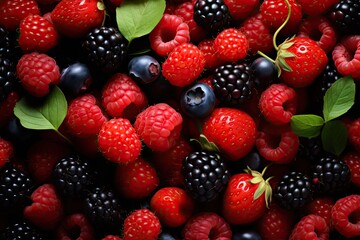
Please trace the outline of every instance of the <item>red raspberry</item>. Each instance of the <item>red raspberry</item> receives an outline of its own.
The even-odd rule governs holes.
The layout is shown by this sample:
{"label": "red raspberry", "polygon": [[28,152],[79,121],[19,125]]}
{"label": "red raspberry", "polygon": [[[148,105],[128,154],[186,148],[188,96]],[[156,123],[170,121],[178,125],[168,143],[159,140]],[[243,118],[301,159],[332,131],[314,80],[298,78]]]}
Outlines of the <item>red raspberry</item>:
{"label": "red raspberry", "polygon": [[93,230],[91,225],[89,221],[86,217],[85,215],[76,213],[68,216],[62,221],[58,229],[57,230],[57,238],[55,239],[69,240],[67,239],[89,240],[93,240],[95,239]]}
{"label": "red raspberry", "polygon": [[282,164],[291,162],[294,158],[296,156],[299,145],[299,137],[295,134],[292,131],[287,125],[283,131],[277,134],[270,133],[266,131],[259,131],[256,141],[256,147],[260,155],[266,159],[266,160]]}
{"label": "red raspberry", "polygon": [[222,60],[230,62],[235,62],[239,60],[244,59],[248,53],[249,45],[248,41],[245,35],[240,31],[234,28],[229,28],[220,32],[216,37],[214,41],[214,45],[213,46],[218,55]]}
{"label": "red raspberry", "polygon": [[139,87],[128,75],[121,73],[117,73],[110,78],[106,83],[102,90],[102,104],[108,114],[113,117],[119,117],[126,118],[132,121],[138,113],[146,107],[148,103],[146,95],[142,91]]}
{"label": "red raspberry", "polygon": [[191,42],[200,42],[207,34],[205,30],[198,25],[196,23],[193,18],[194,10],[194,4],[190,1],[178,5],[174,11],[174,14],[182,18],[183,21],[188,25],[190,34],[190,38]]}
{"label": "red raspberry", "polygon": [[306,215],[313,214],[322,217],[326,222],[329,228],[332,229],[331,218],[331,211],[334,204],[335,203],[333,199],[329,197],[318,197],[312,201],[306,206],[305,211],[304,211]]}
{"label": "red raspberry", "polygon": [[185,140],[181,139],[174,147],[169,150],[165,152],[154,152],[152,157],[152,161],[159,175],[161,181],[167,186],[179,187],[183,186],[184,178],[181,172],[183,159],[192,152],[192,148],[190,144]]}
{"label": "red raspberry", "polygon": [[46,139],[37,141],[31,145],[28,149],[26,159],[27,164],[30,172],[35,179],[39,182],[50,182],[52,178],[52,173],[55,166],[62,158],[68,156],[70,153],[70,149],[65,145],[50,141]]}
{"label": "red raspberry", "polygon": [[259,0],[245,0],[247,1],[241,0],[224,0],[224,2],[227,6],[229,10],[233,20],[237,21],[239,20],[243,20],[245,19],[255,10],[259,3]]}
{"label": "red raspberry", "polygon": [[140,209],[133,212],[125,219],[123,232],[124,236],[124,240],[157,240],[159,235],[161,231],[161,226],[159,220],[154,213],[147,209]]}
{"label": "red raspberry", "polygon": [[155,151],[163,152],[168,150],[175,146],[180,137],[182,126],[182,118],[181,114],[174,109],[168,105],[164,103],[160,103],[155,105],[154,105],[147,108],[138,115],[134,124],[136,131],[145,144],[151,149]]}
{"label": "red raspberry", "polygon": [[110,0],[110,1],[113,5],[117,7],[121,5],[122,2],[123,4],[124,0]]}
{"label": "red raspberry", "polygon": [[4,166],[10,159],[13,155],[13,145],[8,141],[0,137],[0,168]]}
{"label": "red raspberry", "polygon": [[311,240],[328,240],[329,238],[329,229],[327,225],[325,220],[321,217],[316,215],[309,215],[304,217],[297,223],[297,224],[293,230],[289,240],[302,240],[306,239]]}
{"label": "red raspberry", "polygon": [[45,54],[41,54],[36,52],[31,53],[23,55],[18,62],[16,69],[17,73],[22,85],[26,91],[32,95],[37,97],[41,97],[46,96],[49,92],[50,84],[58,84],[60,80],[60,71],[57,65],[55,60],[49,56]]}
{"label": "red raspberry", "polygon": [[337,42],[336,32],[330,21],[326,17],[322,16],[318,16],[316,17],[310,17],[306,18],[301,22],[297,36],[300,37],[307,37],[313,39],[317,44],[320,47],[327,53],[332,51]]}
{"label": "red raspberry", "polygon": [[360,151],[360,118],[357,119],[353,121],[348,124],[347,123],[348,137],[349,143],[356,149],[359,151]]}
{"label": "red raspberry", "polygon": [[19,27],[21,20],[31,14],[37,15],[41,14],[37,3],[35,0],[3,0],[5,1],[0,1],[0,26],[2,26],[11,31],[17,30],[15,29]]}
{"label": "red raspberry", "polygon": [[243,21],[239,28],[239,29],[246,37],[249,43],[249,51],[251,54],[255,54],[259,51],[266,53],[270,53],[274,50],[273,43],[273,35],[270,31],[269,27],[265,23],[261,14],[257,14],[250,17]]}
{"label": "red raspberry", "polygon": [[197,79],[202,72],[204,68],[205,64],[205,59],[202,52],[200,51],[198,47],[190,43],[183,43],[172,50],[162,65],[162,72],[164,77],[174,86],[183,87],[190,84]]}
{"label": "red raspberry", "polygon": [[351,173],[351,182],[355,185],[359,187],[360,187],[360,153],[356,151],[352,151],[350,152],[346,152],[342,157],[342,159],[346,164],[349,168]]}
{"label": "red raspberry", "polygon": [[57,194],[54,186],[50,184],[44,184],[37,188],[31,195],[32,204],[24,209],[24,216],[34,224],[39,227],[47,230],[51,230],[55,228],[62,219],[63,215],[63,208],[61,200]]}
{"label": "red raspberry", "polygon": [[116,163],[129,163],[136,160],[140,154],[141,150],[141,141],[134,128],[128,119],[119,118],[115,119],[111,119],[107,122],[103,124],[98,136],[98,143],[100,152],[109,160]]}
{"label": "red raspberry", "polygon": [[360,57],[360,35],[348,35],[341,40],[334,48],[332,52],[332,57],[335,65],[339,73],[345,76],[351,75],[355,80],[360,79],[360,63],[359,65]]}
{"label": "red raspberry", "polygon": [[316,16],[324,14],[326,14],[333,5],[334,5],[341,1],[339,0],[297,0],[298,2],[302,7],[303,13],[312,16]]}
{"label": "red raspberry", "polygon": [[360,236],[360,195],[350,195],[337,200],[332,209],[332,223],[335,229],[342,235],[348,238]]}
{"label": "red raspberry", "polygon": [[20,95],[17,92],[13,91],[7,97],[1,104],[0,102],[0,127],[5,127],[14,115],[14,108],[16,104],[20,99]]}
{"label": "red raspberry", "polygon": [[185,240],[202,239],[214,239],[231,240],[232,232],[229,224],[220,216],[213,212],[203,212],[192,217],[186,224],[183,229],[183,235]]}
{"label": "red raspberry", "polygon": [[296,93],[294,89],[285,84],[281,83],[279,84],[272,84],[263,92],[261,94],[259,102],[259,108],[262,114],[266,119],[266,120],[275,125],[281,125],[290,123],[291,117],[296,113],[297,105]]}
{"label": "red raspberry", "polygon": [[162,18],[155,28],[150,32],[149,37],[151,49],[155,51],[159,55],[165,57],[169,53],[176,47],[184,43],[188,43],[190,40],[189,26],[183,22],[182,18],[175,15],[164,14]]}
{"label": "red raspberry", "polygon": [[217,54],[217,52],[214,48],[214,40],[212,39],[206,39],[202,41],[198,44],[198,47],[201,52],[202,52],[205,59],[205,64],[204,68],[207,69],[214,69],[220,66],[226,62],[220,58],[219,57]]}
{"label": "red raspberry", "polygon": [[20,26],[20,34],[18,40],[21,49],[25,52],[30,52],[35,51],[42,52],[46,52],[57,45],[59,37],[57,32],[55,29],[53,23],[44,18],[38,15],[29,15],[21,21]]}
{"label": "red raspberry", "polygon": [[96,98],[91,94],[90,93],[77,97],[70,102],[65,120],[66,127],[67,127],[71,134],[77,137],[87,137],[98,134],[101,128],[102,124],[107,121],[107,117],[103,113],[98,104]]}
{"label": "red raspberry", "polygon": [[146,161],[140,157],[135,161],[125,165],[118,165],[116,172],[116,186],[119,191],[125,198],[136,199],[140,199],[144,198],[148,196],[156,189],[159,184],[159,179],[157,175],[156,170]]}
{"label": "red raspberry", "polygon": [[104,237],[100,240],[123,240],[118,236],[112,235],[108,235]]}

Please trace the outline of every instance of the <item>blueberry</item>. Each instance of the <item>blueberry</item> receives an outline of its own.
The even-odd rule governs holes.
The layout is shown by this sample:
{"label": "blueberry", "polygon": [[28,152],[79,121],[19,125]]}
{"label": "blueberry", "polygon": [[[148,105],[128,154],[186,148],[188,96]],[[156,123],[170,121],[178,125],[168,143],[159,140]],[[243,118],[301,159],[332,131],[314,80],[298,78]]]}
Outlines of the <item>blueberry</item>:
{"label": "blueberry", "polygon": [[269,60],[263,57],[259,57],[252,62],[251,67],[254,76],[255,82],[257,86],[263,89],[268,87],[276,78],[276,69],[274,64]]}
{"label": "blueberry", "polygon": [[176,240],[178,239],[171,234],[166,232],[163,232],[159,235],[158,240]]}
{"label": "blueberry", "polygon": [[243,161],[241,161],[244,167],[245,168],[249,167],[250,168],[253,170],[259,170],[262,163],[262,159],[259,153],[255,151],[253,152],[252,152],[245,157],[244,157]]}
{"label": "blueberry", "polygon": [[260,234],[252,230],[245,230],[240,232],[234,233],[232,239],[235,240],[262,240]]}
{"label": "blueberry", "polygon": [[75,96],[82,92],[84,92],[88,88],[92,81],[92,77],[89,69],[86,64],[81,63],[77,62],[69,66],[63,70],[61,75],[60,82],[60,87],[64,92],[66,94],[71,96]]}
{"label": "blueberry", "polygon": [[36,137],[36,131],[31,129],[28,129],[22,126],[19,119],[16,117],[12,117],[8,123],[8,124],[5,130],[5,136],[13,143],[20,146],[27,145],[34,141]]}
{"label": "blueberry", "polygon": [[159,62],[154,58],[148,55],[141,55],[143,56],[139,56],[132,58],[128,65],[129,75],[131,77],[136,81],[145,84],[152,82],[158,78],[161,70]]}
{"label": "blueberry", "polygon": [[180,106],[184,113],[190,117],[200,118],[205,117],[211,113],[215,106],[215,102],[216,98],[214,93],[212,89],[208,85],[204,83],[199,82],[194,84],[187,89],[182,94],[180,102]]}

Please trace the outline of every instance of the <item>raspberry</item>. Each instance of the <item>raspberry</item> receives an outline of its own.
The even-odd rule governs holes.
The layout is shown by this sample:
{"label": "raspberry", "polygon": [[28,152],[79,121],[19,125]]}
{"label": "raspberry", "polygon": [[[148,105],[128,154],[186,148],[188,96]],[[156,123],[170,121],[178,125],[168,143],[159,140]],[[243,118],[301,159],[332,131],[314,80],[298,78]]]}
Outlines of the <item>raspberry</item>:
{"label": "raspberry", "polygon": [[313,240],[328,240],[329,238],[329,229],[327,225],[325,220],[321,217],[316,215],[309,215],[304,217],[297,223],[297,224],[293,230],[289,240],[302,240],[306,239]]}
{"label": "raspberry", "polygon": [[61,200],[57,194],[54,186],[50,184],[45,184],[38,187],[32,194],[30,199],[34,202],[29,206],[24,209],[24,216],[35,225],[39,227],[47,230],[51,230],[55,228],[62,218],[63,214],[63,208]]}
{"label": "raspberry", "polygon": [[356,151],[352,151],[350,152],[346,152],[342,157],[342,159],[349,168],[350,169],[351,177],[351,181],[354,185],[359,186],[360,186],[360,153]]}
{"label": "raspberry", "polygon": [[14,115],[14,108],[16,104],[20,99],[20,95],[17,92],[13,91],[12,91],[3,102],[0,103],[0,117],[1,115],[0,122],[0,127],[6,126]]}
{"label": "raspberry", "polygon": [[315,17],[310,17],[306,18],[301,22],[297,36],[300,37],[308,37],[316,41],[319,47],[320,47],[327,53],[332,51],[337,42],[336,32],[330,21],[326,17],[320,16]]}
{"label": "raspberry", "polygon": [[155,151],[163,152],[168,150],[175,146],[180,137],[180,133],[182,128],[182,118],[181,114],[174,109],[168,105],[164,103],[158,103],[158,104],[151,106],[147,108],[138,115],[134,124],[134,127],[137,133],[146,145],[151,149]]}
{"label": "raspberry", "polygon": [[89,93],[84,95],[77,97],[70,102],[65,120],[66,126],[72,135],[83,138],[83,137],[87,137],[98,134],[101,128],[102,124],[107,121],[107,117],[103,113],[99,106],[98,106],[96,98],[91,94]]}
{"label": "raspberry", "polygon": [[269,27],[265,23],[261,14],[257,14],[250,17],[243,21],[239,28],[239,29],[246,37],[249,43],[249,51],[251,54],[255,54],[259,51],[266,53],[271,53],[273,50],[273,35],[270,31]]}
{"label": "raspberry", "polygon": [[214,239],[231,240],[232,232],[229,224],[220,216],[213,212],[204,212],[199,214],[192,217],[186,224],[183,229],[183,235],[185,240],[198,239]]}
{"label": "raspberry", "polygon": [[103,124],[98,136],[98,143],[100,152],[109,160],[113,162],[120,163],[129,163],[136,160],[140,153],[141,149],[141,142],[139,137],[136,133],[134,129],[129,120],[121,118],[112,119],[107,122]]}
{"label": "raspberry", "polygon": [[338,3],[341,0],[297,0],[298,2],[302,7],[303,13],[312,16],[316,16],[324,14],[328,12],[333,5]]}
{"label": "raspberry", "polygon": [[126,198],[135,199],[139,199],[147,197],[152,192],[156,189],[159,184],[159,179],[157,175],[156,171],[150,164],[140,157],[137,160],[126,165],[118,165],[116,172],[116,186],[120,193]]}
{"label": "raspberry", "polygon": [[13,155],[13,145],[8,141],[0,137],[0,168],[4,166],[10,159]]}
{"label": "raspberry", "polygon": [[259,3],[259,0],[245,0],[247,1],[239,0],[224,0],[225,4],[227,5],[231,15],[232,19],[236,21],[245,19],[255,10]]}
{"label": "raspberry", "polygon": [[245,58],[247,54],[249,48],[249,44],[247,39],[245,35],[237,29],[233,28],[229,28],[220,32],[216,37],[214,41],[214,48],[220,58],[225,61],[234,62]]}
{"label": "raspberry", "polygon": [[332,219],[332,223],[335,229],[342,235],[348,238],[353,237],[360,236],[360,195],[350,195],[337,200],[332,209],[332,213],[331,215]]}
{"label": "raspberry", "polygon": [[348,138],[349,142],[353,147],[359,151],[360,151],[360,118],[357,119],[351,122],[347,125],[348,133]]}
{"label": "raspberry", "polygon": [[278,84],[272,84],[261,94],[259,102],[259,108],[262,114],[266,119],[266,120],[275,125],[279,125],[291,123],[290,122],[291,117],[296,113],[297,103],[296,97],[296,93],[294,89],[282,83]]}
{"label": "raspberry", "polygon": [[159,220],[154,213],[147,209],[140,209],[133,212],[125,219],[124,224],[124,228],[123,232],[124,234],[124,239],[135,240],[157,240],[159,235],[161,231],[161,226]]}
{"label": "raspberry", "polygon": [[172,50],[169,54],[167,58],[162,65],[163,76],[174,86],[183,87],[190,84],[197,79],[202,72],[205,65],[205,59],[202,53],[197,46],[190,43],[183,43]]}
{"label": "raspberry", "polygon": [[102,90],[102,105],[110,116],[118,118],[119,117],[126,118],[130,120],[134,119],[137,114],[147,106],[148,101],[146,96],[135,82],[127,74],[117,73],[110,78],[106,83]]}
{"label": "raspberry", "polygon": [[76,213],[68,216],[62,221],[58,229],[57,230],[57,239],[74,239],[91,240],[95,240],[94,235],[92,227],[85,215]]}
{"label": "raspberry", "polygon": [[183,22],[182,18],[175,15],[164,14],[162,18],[155,28],[150,32],[149,37],[151,49],[155,51],[159,55],[164,57],[172,51],[175,47],[179,46],[184,43],[188,43],[190,40],[189,26]]}
{"label": "raspberry", "polygon": [[207,69],[214,69],[220,66],[225,63],[225,61],[218,57],[216,50],[214,48],[214,40],[212,39],[204,39],[206,40],[202,40],[198,45],[199,50],[202,52],[205,59],[205,64],[204,68]]}
{"label": "raspberry", "polygon": [[305,209],[305,214],[310,215],[308,214],[313,214],[321,217],[325,220],[327,224],[330,229],[332,228],[331,217],[331,210],[333,206],[335,203],[333,199],[329,197],[319,197],[315,199],[308,204]]}
{"label": "raspberry", "polygon": [[41,54],[36,52],[33,52],[28,54],[24,54],[19,60],[16,68],[18,77],[20,80],[22,85],[26,91],[32,95],[37,97],[41,97],[46,96],[49,92],[50,84],[58,84],[60,79],[60,71],[57,65],[55,60],[49,56],[45,54]]}
{"label": "raspberry", "polygon": [[20,34],[18,40],[21,49],[25,52],[30,52],[35,51],[42,52],[46,52],[57,45],[59,37],[57,32],[55,29],[53,24],[45,18],[38,15],[29,15],[21,21],[20,26]]}
{"label": "raspberry", "polygon": [[335,65],[339,73],[345,76],[351,75],[355,79],[360,79],[360,63],[359,65],[360,57],[360,35],[348,35],[341,40],[334,48],[332,52],[332,56]]}
{"label": "raspberry", "polygon": [[104,237],[100,240],[123,240],[118,236],[112,235],[108,235]]}

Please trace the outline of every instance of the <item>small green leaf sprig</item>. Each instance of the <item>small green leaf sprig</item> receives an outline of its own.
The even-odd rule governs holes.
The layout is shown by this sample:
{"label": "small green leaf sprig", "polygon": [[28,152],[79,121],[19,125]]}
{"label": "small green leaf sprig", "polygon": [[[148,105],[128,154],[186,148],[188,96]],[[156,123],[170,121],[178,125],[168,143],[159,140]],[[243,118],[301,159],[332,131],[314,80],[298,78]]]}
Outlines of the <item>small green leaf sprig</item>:
{"label": "small green leaf sprig", "polygon": [[324,150],[339,156],[347,146],[347,130],[345,124],[337,118],[344,114],[353,106],[355,97],[355,86],[354,79],[349,76],[337,79],[326,92],[324,97],[323,116],[324,117],[312,114],[308,114],[294,115],[291,119],[291,127],[294,133],[301,137],[312,138],[321,135],[321,138]]}

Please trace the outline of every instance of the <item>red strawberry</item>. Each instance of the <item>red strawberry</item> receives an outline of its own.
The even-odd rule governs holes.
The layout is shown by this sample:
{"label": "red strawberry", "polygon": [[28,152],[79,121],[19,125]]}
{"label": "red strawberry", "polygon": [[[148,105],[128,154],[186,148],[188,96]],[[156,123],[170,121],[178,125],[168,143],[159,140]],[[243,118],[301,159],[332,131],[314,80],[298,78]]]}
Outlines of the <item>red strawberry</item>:
{"label": "red strawberry", "polygon": [[58,34],[54,27],[53,23],[42,17],[38,15],[29,15],[21,21],[20,26],[20,33],[18,41],[21,49],[25,52],[35,51],[42,52],[46,52],[50,49],[56,46],[58,42]]}
{"label": "red strawberry", "polygon": [[38,8],[38,3],[34,0],[2,0],[4,1],[0,1],[0,26],[3,26],[9,30],[14,30],[19,27],[21,20],[31,14],[39,15],[40,13],[39,6]]}
{"label": "red strawberry", "polygon": [[178,227],[182,225],[189,219],[193,212],[195,207],[195,202],[188,193],[184,190],[180,188],[174,187],[166,187],[160,189],[155,193],[151,199],[150,206],[157,216],[163,225],[169,227]]}
{"label": "red strawberry", "polygon": [[119,191],[125,198],[136,199],[140,199],[149,196],[151,192],[155,190],[159,184],[159,179],[157,175],[156,171],[150,164],[140,157],[135,161],[125,165],[118,165],[116,172],[116,186]]}
{"label": "red strawberry", "polygon": [[0,137],[0,168],[4,166],[10,159],[13,155],[13,145],[8,141]]}
{"label": "red strawberry", "polygon": [[254,121],[246,112],[233,108],[227,108],[223,107],[214,109],[210,116],[205,120],[202,127],[203,133],[208,139],[210,142],[214,142],[217,146],[222,154],[229,160],[235,161],[240,159],[249,153],[255,145],[255,141],[257,129]]}
{"label": "red strawberry", "polygon": [[105,9],[104,5],[102,1],[94,0],[62,0],[56,5],[51,14],[51,18],[54,24],[56,29],[63,35],[67,37],[74,38],[79,38],[83,37],[93,29],[101,26],[104,20],[105,14]]}
{"label": "red strawberry", "polygon": [[263,180],[263,173],[247,169],[245,173],[239,173],[232,176],[225,191],[222,206],[224,218],[231,224],[246,224],[251,223],[259,219],[265,212],[268,205],[271,200],[272,190],[268,180]]}
{"label": "red strawberry", "polygon": [[154,213],[147,209],[140,209],[133,212],[125,219],[124,224],[123,234],[124,236],[124,240],[157,240],[159,235],[161,231],[161,226],[159,220]]}
{"label": "red strawberry", "polygon": [[360,152],[355,151],[351,151],[344,154],[343,153],[342,159],[346,164],[349,168],[351,173],[351,182],[357,186],[360,187]]}

